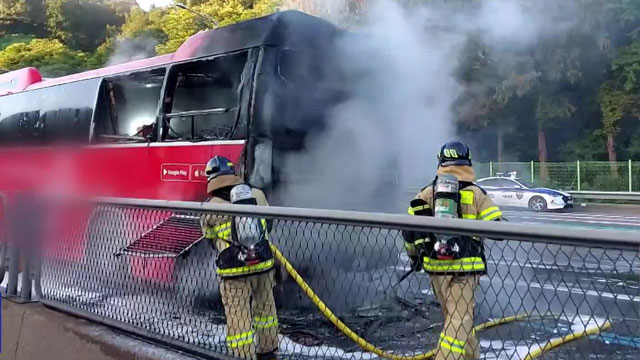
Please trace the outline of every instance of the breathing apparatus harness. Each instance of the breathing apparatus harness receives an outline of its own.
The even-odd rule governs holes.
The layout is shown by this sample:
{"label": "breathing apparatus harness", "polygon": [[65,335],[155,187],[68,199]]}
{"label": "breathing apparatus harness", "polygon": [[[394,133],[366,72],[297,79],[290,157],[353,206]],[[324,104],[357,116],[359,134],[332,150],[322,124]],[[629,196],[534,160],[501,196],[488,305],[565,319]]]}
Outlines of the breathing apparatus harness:
{"label": "breathing apparatus harness", "polygon": [[[484,272],[473,269],[465,270],[464,267],[446,266],[452,262],[465,258],[484,259],[481,240],[466,236],[446,234],[422,233],[416,233],[412,236],[417,255],[412,260],[413,264],[412,269],[420,271],[423,265],[425,270],[431,273],[438,273],[447,274],[451,273],[460,274]],[[473,182],[459,181],[454,175],[443,174],[436,177],[430,186],[433,192],[430,204],[421,199],[412,199],[411,206],[414,215],[429,216],[440,218],[464,218],[461,205],[463,203],[461,191],[474,184]]]}
{"label": "breathing apparatus harness", "polygon": [[[268,241],[266,220],[252,217],[234,216],[227,222],[219,226],[225,236],[221,236],[229,245],[226,249],[222,250],[216,260],[218,274],[222,277],[237,277],[266,272],[272,269],[274,265],[273,256]],[[245,184],[234,185],[229,194],[229,200],[232,204],[251,205],[258,205],[252,194],[251,188]]]}

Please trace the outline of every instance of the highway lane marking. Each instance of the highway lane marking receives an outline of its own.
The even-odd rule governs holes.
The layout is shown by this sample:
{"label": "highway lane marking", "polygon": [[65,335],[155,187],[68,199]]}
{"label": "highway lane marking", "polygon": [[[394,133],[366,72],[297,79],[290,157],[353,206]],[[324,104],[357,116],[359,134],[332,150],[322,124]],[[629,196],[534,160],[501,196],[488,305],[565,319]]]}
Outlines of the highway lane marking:
{"label": "highway lane marking", "polygon": [[526,216],[515,216],[510,219],[522,219],[545,220],[549,220],[563,222],[583,223],[594,224],[602,224],[617,225],[635,227],[640,227],[640,222],[635,223],[635,222],[610,221],[596,220],[575,219],[567,218],[551,218],[549,217],[545,218]]}
{"label": "highway lane marking", "polygon": [[513,213],[505,212],[505,215],[518,216],[516,217],[523,216],[535,217],[540,219],[553,218],[576,219],[600,219],[612,221],[634,221],[640,222],[640,217],[616,216],[589,216],[579,215],[581,216],[562,214],[543,214],[527,212],[515,212]]}
{"label": "highway lane marking", "polygon": [[546,224],[541,222],[523,221],[514,221],[514,223],[532,225],[550,225],[561,226],[578,227],[585,228],[590,229],[588,228],[603,229],[611,230],[630,231],[637,231],[636,226],[631,227],[627,226],[614,226],[596,225],[592,225],[584,224],[582,225],[573,223],[553,224]]}
{"label": "highway lane marking", "polygon": [[584,270],[589,270],[595,272],[610,272],[614,271],[618,273],[628,274],[629,273],[635,274],[635,270],[640,271],[640,268],[636,269],[632,269],[632,267],[627,264],[619,265],[621,264],[607,263],[596,263],[582,262],[578,264],[571,263],[569,264],[557,264],[559,263],[552,264],[541,262],[534,262],[528,261],[522,263],[514,260],[513,263],[509,263],[508,260],[502,260],[500,261],[488,261],[488,264],[510,266],[524,267],[536,269],[551,270],[558,270],[568,272],[570,272],[562,267],[571,267],[574,272],[578,272],[584,268]]}
{"label": "highway lane marking", "polygon": [[504,211],[503,213],[506,215],[519,216],[531,216],[542,219],[549,218],[562,218],[585,219],[608,219],[612,221],[624,220],[627,221],[636,221],[640,222],[640,217],[632,216],[603,215],[601,214],[579,214],[547,213],[518,212],[514,212]]}
{"label": "highway lane marking", "polygon": [[548,284],[542,284],[534,282],[528,282],[520,280],[516,282],[505,279],[491,279],[481,278],[480,281],[491,284],[494,282],[499,282],[502,284],[507,284],[511,285],[531,288],[535,288],[543,290],[551,290],[555,292],[565,292],[580,295],[609,298],[611,299],[628,301],[640,303],[640,296],[597,291],[593,290],[587,290],[575,288],[570,288],[561,285],[555,286]]}
{"label": "highway lane marking", "polygon": [[523,211],[518,211],[504,210],[503,213],[508,214],[517,214],[534,215],[542,217],[547,216],[575,217],[597,218],[601,218],[632,219],[640,220],[640,216],[620,215],[607,214],[589,213],[573,213],[551,212],[545,212]]}
{"label": "highway lane marking", "polygon": [[539,212],[527,210],[510,210],[506,209],[508,210],[503,210],[504,213],[523,213],[527,214],[548,215],[573,216],[584,216],[588,217],[592,216],[601,217],[617,217],[636,218],[640,219],[640,216],[634,214],[630,215],[609,214],[605,213],[596,213],[574,212],[561,212],[553,211]]}

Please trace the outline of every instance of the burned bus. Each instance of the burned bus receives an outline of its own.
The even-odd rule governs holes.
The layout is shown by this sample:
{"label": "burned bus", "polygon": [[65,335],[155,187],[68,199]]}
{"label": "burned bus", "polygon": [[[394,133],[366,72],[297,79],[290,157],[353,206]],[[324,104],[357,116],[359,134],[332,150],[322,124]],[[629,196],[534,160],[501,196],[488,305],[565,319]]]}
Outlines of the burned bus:
{"label": "burned bus", "polygon": [[[343,32],[329,22],[295,11],[287,11],[199,33],[190,38],[174,53],[62,77],[44,80],[36,69],[28,68],[0,75],[0,166],[5,172],[0,179],[0,193],[8,197],[17,192],[53,193],[128,198],[197,201],[206,200],[205,164],[214,155],[226,156],[238,164],[239,172],[249,184],[273,194],[288,175],[281,172],[286,154],[302,151],[308,138],[325,130],[328,112],[346,96],[337,84],[338,72],[331,64],[334,45]],[[91,211],[86,220],[89,226],[78,234],[61,256],[77,262],[95,259],[94,268],[126,272],[135,277],[162,283],[175,283],[192,262],[214,265],[210,247],[204,246],[196,217],[189,221],[167,214],[143,224],[125,209],[116,210]],[[318,264],[310,264],[308,257],[346,264],[350,270],[355,263],[344,249],[327,256],[283,249],[295,263],[322,271]],[[194,285],[213,290],[215,284]],[[105,236],[111,239],[108,246],[100,243]],[[135,231],[125,224],[136,221]],[[51,220],[58,228],[64,220]],[[339,253],[345,257],[344,261],[337,259]],[[176,237],[178,230],[187,235]],[[315,204],[297,204],[310,207]]]}

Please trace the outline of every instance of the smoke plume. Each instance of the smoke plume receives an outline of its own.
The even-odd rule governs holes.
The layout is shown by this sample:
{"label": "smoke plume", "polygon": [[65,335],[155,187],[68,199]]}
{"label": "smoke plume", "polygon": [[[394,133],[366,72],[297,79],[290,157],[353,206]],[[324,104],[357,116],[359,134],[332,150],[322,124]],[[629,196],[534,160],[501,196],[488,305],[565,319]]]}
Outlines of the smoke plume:
{"label": "smoke plume", "polygon": [[117,65],[123,63],[147,58],[155,55],[155,48],[158,43],[157,39],[148,35],[143,35],[130,39],[120,39],[116,40],[113,53],[109,58],[107,62],[107,66]]}
{"label": "smoke plume", "polygon": [[377,1],[364,13],[362,25],[354,32],[344,36],[337,42],[338,71],[350,76],[345,84],[349,99],[335,107],[330,114],[329,128],[319,136],[313,136],[306,145],[307,152],[291,155],[287,160],[287,172],[320,175],[286,188],[286,202],[292,205],[376,211],[396,211],[409,199],[408,187],[425,184],[435,171],[436,163],[435,154],[443,142],[454,136],[451,107],[461,90],[454,77],[456,58],[464,39],[456,33],[428,30],[428,19],[437,17],[433,9],[424,8],[412,13],[390,1]]}
{"label": "smoke plume", "polygon": [[[537,41],[541,34],[548,34],[570,26],[553,18],[544,18],[554,11],[541,11],[532,5],[525,9],[520,1],[496,0],[478,2],[462,1],[432,1],[426,4],[405,7],[392,0],[369,1],[361,14],[361,21],[337,42],[337,71],[350,76],[343,89],[352,96],[332,110],[328,129],[318,136],[309,137],[305,152],[291,155],[287,158],[285,173],[315,174],[280,191],[282,200],[286,205],[378,211],[402,211],[411,197],[410,187],[424,186],[432,180],[437,167],[436,154],[443,142],[457,138],[455,107],[464,90],[457,77],[464,50],[470,38],[480,39],[489,48],[524,48]],[[334,0],[325,2],[319,14],[344,14],[348,12],[340,9],[347,1]],[[566,14],[571,6],[570,2],[561,2],[557,11]]]}

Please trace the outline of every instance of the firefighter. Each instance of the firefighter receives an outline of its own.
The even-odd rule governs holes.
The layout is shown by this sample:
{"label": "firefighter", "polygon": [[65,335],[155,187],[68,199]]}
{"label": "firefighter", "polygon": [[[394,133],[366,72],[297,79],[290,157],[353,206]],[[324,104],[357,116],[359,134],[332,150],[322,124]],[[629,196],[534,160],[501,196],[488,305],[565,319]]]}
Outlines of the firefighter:
{"label": "firefighter", "polygon": [[[440,360],[478,359],[480,355],[479,345],[473,329],[474,307],[474,293],[481,276],[486,274],[486,261],[481,237],[455,236],[418,232],[404,231],[403,235],[405,242],[405,247],[415,269],[423,268],[430,275],[432,288],[444,313],[444,327],[440,337],[435,359]],[[452,141],[443,145],[438,155],[439,164],[435,180],[423,189],[410,204],[408,211],[409,215],[469,219],[485,221],[501,220],[502,212],[495,206],[482,188],[474,184],[475,177],[469,148],[460,141]]]}
{"label": "firefighter", "polygon": [[[205,237],[212,240],[218,252],[216,271],[220,278],[220,289],[227,322],[227,331],[226,344],[234,356],[250,360],[275,359],[275,352],[278,346],[278,322],[273,292],[275,283],[274,270],[274,260],[269,246],[267,224],[265,220],[246,217],[238,217],[207,215],[200,220]],[[261,190],[247,186],[235,173],[235,166],[227,157],[215,156],[208,163],[205,170],[208,180],[207,191],[210,197],[209,202],[219,204],[236,203],[268,206],[265,195]]]}

